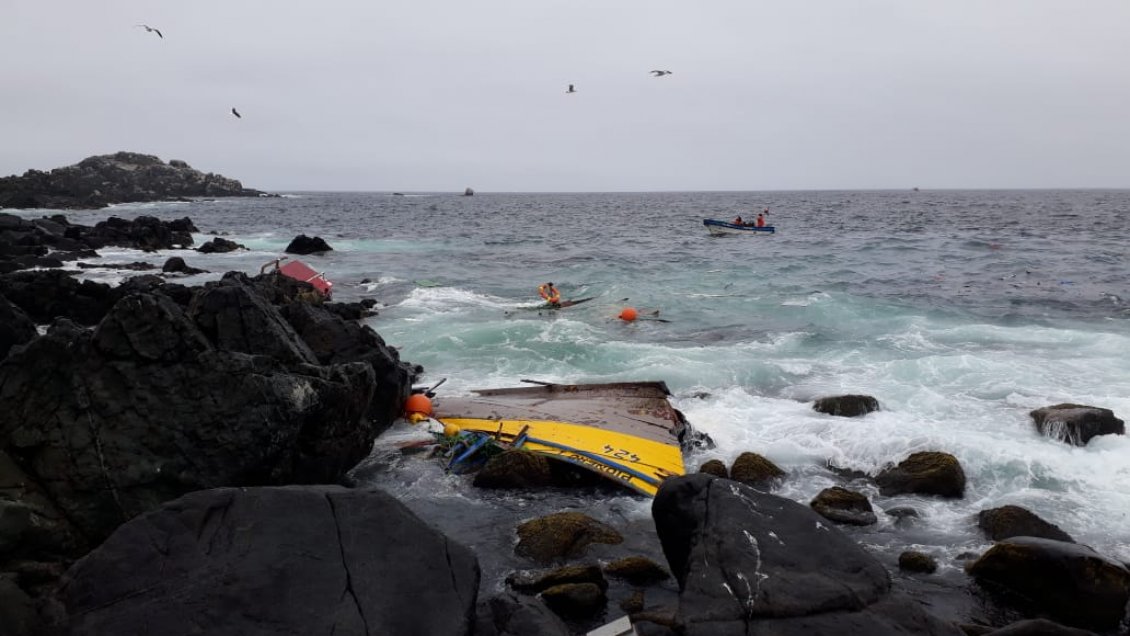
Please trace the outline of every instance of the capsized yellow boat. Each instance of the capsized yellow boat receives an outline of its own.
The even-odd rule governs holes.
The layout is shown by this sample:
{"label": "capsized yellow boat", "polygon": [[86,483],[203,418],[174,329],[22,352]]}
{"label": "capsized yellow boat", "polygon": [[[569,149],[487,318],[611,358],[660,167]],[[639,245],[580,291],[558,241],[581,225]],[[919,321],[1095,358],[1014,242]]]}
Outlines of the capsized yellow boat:
{"label": "capsized yellow boat", "polygon": [[664,382],[635,382],[592,384],[556,384],[522,380],[538,386],[477,390],[473,397],[438,397],[434,399],[432,418],[443,423],[447,436],[466,432],[484,433],[503,446],[522,449],[581,466],[644,494],[654,496],[663,478],[684,474],[683,449],[691,445],[709,443],[709,438],[692,430],[682,413],[668,403],[669,391]]}

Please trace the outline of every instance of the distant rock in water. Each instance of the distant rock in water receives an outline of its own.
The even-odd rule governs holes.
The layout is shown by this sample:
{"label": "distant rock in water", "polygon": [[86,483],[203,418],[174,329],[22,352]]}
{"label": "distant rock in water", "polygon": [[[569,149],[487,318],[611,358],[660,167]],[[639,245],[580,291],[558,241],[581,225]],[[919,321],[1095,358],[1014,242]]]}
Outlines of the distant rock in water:
{"label": "distant rock in water", "polygon": [[101,208],[113,203],[179,200],[189,197],[268,196],[257,190],[244,188],[239,181],[212,173],[204,173],[192,168],[184,161],[174,159],[167,164],[156,156],[127,152],[89,157],[74,165],[47,171],[29,170],[21,176],[0,177],[0,208]]}
{"label": "distant rock in water", "polygon": [[332,251],[333,248],[326,243],[321,237],[309,237],[304,234],[300,234],[292,240],[290,244],[285,249],[286,253],[305,255],[319,252]]}

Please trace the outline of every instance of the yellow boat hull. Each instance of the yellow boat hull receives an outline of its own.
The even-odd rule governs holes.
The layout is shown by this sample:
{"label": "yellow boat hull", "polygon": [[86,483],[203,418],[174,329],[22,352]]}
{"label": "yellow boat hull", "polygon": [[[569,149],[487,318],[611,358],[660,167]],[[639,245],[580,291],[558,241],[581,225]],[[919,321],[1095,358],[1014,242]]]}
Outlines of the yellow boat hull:
{"label": "yellow boat hull", "polygon": [[663,443],[595,427],[551,420],[493,419],[450,417],[438,416],[437,420],[444,424],[446,434],[452,435],[462,431],[472,431],[490,434],[503,444],[512,444],[524,430],[527,439],[520,447],[525,450],[572,463],[598,473],[643,494],[654,496],[661,482],[668,477],[685,473],[681,450],[677,444]]}

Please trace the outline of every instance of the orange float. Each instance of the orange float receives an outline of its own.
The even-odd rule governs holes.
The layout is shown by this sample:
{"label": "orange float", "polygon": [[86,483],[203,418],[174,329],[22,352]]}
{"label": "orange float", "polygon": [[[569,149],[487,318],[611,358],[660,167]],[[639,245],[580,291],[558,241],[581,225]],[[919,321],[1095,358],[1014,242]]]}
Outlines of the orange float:
{"label": "orange float", "polygon": [[432,415],[432,404],[430,399],[424,394],[417,393],[409,396],[405,403],[404,411],[410,415],[418,414],[426,417]]}
{"label": "orange float", "polygon": [[638,314],[636,309],[631,307],[625,307],[620,313],[618,317],[622,320],[629,322],[636,321]]}

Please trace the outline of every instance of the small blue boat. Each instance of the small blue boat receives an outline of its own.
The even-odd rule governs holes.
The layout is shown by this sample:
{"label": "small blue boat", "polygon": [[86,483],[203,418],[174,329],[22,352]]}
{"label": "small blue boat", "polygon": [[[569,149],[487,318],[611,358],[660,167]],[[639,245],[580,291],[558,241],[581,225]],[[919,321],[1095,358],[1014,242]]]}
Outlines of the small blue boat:
{"label": "small blue boat", "polygon": [[753,225],[737,224],[731,222],[713,219],[704,219],[703,223],[709,231],[711,235],[718,235],[749,234],[753,235],[774,234],[775,230],[774,226],[769,226],[757,227]]}

